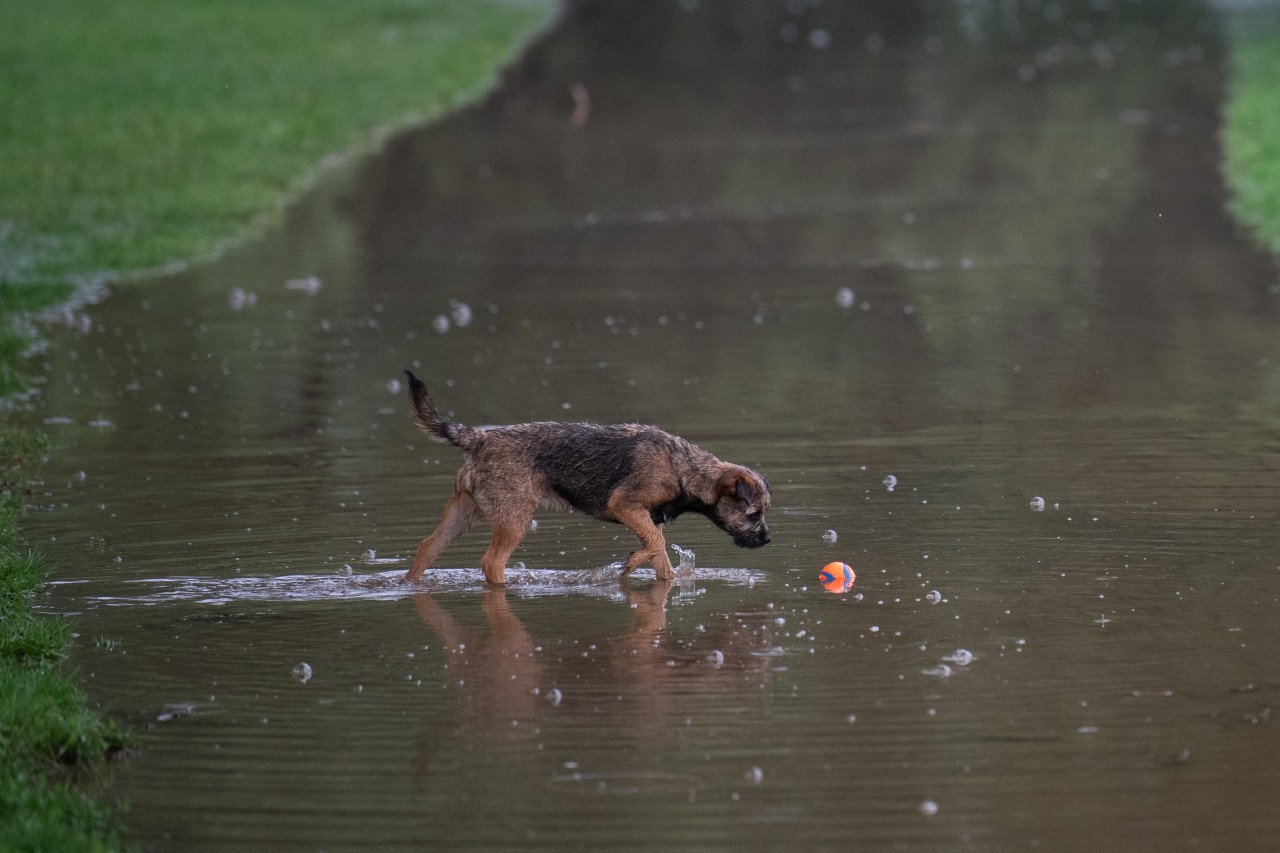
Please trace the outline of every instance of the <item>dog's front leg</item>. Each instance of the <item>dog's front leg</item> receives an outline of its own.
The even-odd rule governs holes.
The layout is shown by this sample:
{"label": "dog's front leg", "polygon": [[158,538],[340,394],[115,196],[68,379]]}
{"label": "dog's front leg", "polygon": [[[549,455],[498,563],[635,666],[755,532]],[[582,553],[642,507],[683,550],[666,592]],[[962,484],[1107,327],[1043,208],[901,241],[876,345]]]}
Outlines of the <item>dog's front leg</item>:
{"label": "dog's front leg", "polygon": [[619,520],[633,532],[641,542],[642,547],[631,553],[623,566],[622,575],[626,575],[636,568],[647,563],[653,567],[658,578],[662,580],[670,580],[674,578],[674,571],[670,560],[666,552],[666,543],[661,527],[653,523],[646,508],[627,508],[615,514]]}

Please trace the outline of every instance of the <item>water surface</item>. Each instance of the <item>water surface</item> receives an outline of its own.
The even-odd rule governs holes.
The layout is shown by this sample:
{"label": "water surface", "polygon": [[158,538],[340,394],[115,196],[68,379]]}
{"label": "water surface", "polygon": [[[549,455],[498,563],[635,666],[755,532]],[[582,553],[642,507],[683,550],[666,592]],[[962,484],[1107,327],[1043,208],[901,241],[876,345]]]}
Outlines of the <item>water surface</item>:
{"label": "water surface", "polygon": [[[577,4],[485,105],[391,142],[385,152],[303,200],[279,235],[171,279],[123,288],[51,332],[46,384],[32,414],[62,448],[48,466],[28,530],[60,568],[47,606],[78,615],[77,664],[96,703],[146,733],[142,750],[105,783],[133,805],[128,824],[146,850],[531,848],[1049,850],[1272,849],[1280,833],[1276,606],[1280,598],[1280,335],[1274,266],[1243,240],[1224,213],[1216,129],[1226,70],[1218,23],[1196,3],[1012,5],[744,4]],[[669,587],[644,573],[624,584],[602,569],[635,547],[627,531],[574,515],[540,514],[506,590],[482,587],[483,529],[463,537],[419,587],[394,583],[450,492],[458,457],[412,428],[400,379],[406,365],[428,378],[442,407],[472,425],[550,418],[657,423],[771,479],[773,545],[747,552],[695,515],[669,525],[668,540],[697,552],[695,575]],[[816,573],[837,558],[859,573],[849,595],[825,594]]]}

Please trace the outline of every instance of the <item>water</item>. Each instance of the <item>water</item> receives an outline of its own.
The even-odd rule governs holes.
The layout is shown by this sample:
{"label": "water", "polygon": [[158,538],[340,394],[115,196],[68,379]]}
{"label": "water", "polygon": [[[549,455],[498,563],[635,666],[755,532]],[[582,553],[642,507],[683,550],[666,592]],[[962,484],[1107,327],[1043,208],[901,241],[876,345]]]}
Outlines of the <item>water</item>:
{"label": "water", "polygon": [[[1280,835],[1276,603],[1280,600],[1280,344],[1275,267],[1244,241],[1223,211],[1216,130],[1226,71],[1217,22],[1195,3],[1057,6],[987,15],[984,5],[670,3],[576,6],[488,103],[430,130],[393,139],[385,153],[304,199],[278,235],[170,279],[124,288],[51,331],[45,384],[31,417],[61,445],[33,499],[30,537],[60,567],[45,606],[77,615],[76,664],[97,704],[144,733],[143,749],[103,782],[132,804],[129,826],[147,850],[698,847],[929,850],[1272,849]],[[406,366],[428,379],[442,407],[471,425],[551,418],[657,423],[771,479],[773,544],[748,552],[694,515],[670,524],[667,540],[697,553],[695,571],[671,586],[605,569],[635,547],[630,533],[575,515],[542,514],[518,551],[508,590],[484,589],[477,568],[485,532],[464,536],[420,587],[395,583],[450,492],[459,457],[412,428],[400,379]],[[858,572],[848,594],[826,594],[817,572],[837,560]]]}

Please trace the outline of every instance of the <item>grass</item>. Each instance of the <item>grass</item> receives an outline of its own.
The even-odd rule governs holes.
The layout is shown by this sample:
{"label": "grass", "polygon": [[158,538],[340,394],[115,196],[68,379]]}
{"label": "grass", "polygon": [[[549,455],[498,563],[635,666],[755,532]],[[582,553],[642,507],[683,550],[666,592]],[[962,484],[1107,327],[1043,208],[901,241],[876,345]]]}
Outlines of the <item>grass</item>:
{"label": "grass", "polygon": [[222,242],[270,219],[328,156],[342,154],[377,136],[375,130],[428,120],[485,90],[523,41],[548,23],[555,7],[551,0],[215,0],[178,4],[163,0],[11,0],[0,5],[0,63],[5,79],[0,98],[0,280],[47,281],[119,270],[138,270],[210,255]]}
{"label": "grass", "polygon": [[[548,25],[557,7],[555,0],[211,0],[177,4],[161,0],[8,0],[0,5],[0,317],[0,398],[29,389],[24,362],[34,343],[27,315],[70,300],[85,283],[214,256],[221,247],[276,222],[284,205],[328,166],[377,143],[387,131],[431,119],[485,91],[526,40]],[[31,611],[49,568],[25,549],[20,529],[28,469],[49,450],[43,439],[0,416],[0,851],[126,849],[117,809],[88,798],[75,784],[129,740],[114,724],[88,708],[86,696],[62,666],[74,641],[70,623]]]}
{"label": "grass", "polygon": [[1250,229],[1260,243],[1280,256],[1280,13],[1241,14],[1233,20],[1231,29],[1233,61],[1231,90],[1224,116],[1224,171],[1231,194],[1231,208],[1236,217]]}
{"label": "grass", "polygon": [[74,785],[76,775],[99,764],[105,756],[124,747],[128,738],[112,723],[89,709],[83,691],[60,667],[72,644],[71,624],[64,619],[35,615],[31,606],[49,570],[38,557],[23,549],[19,528],[25,493],[24,470],[48,448],[42,435],[8,427],[0,431],[0,691],[0,850],[117,850],[125,847],[115,809],[98,804]]}

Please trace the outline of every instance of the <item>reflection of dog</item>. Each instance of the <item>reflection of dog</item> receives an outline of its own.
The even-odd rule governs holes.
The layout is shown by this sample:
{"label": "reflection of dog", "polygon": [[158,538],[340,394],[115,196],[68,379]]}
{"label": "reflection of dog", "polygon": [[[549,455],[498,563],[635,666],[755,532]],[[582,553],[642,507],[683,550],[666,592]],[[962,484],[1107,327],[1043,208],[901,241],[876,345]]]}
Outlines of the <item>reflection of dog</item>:
{"label": "reflection of dog", "polygon": [[764,516],[772,498],[766,481],[752,469],[727,463],[683,439],[652,426],[538,422],[481,430],[463,426],[440,414],[419,377],[407,371],[412,410],[421,429],[437,441],[452,443],[465,453],[454,496],[447,503],[439,527],[421,543],[405,580],[417,580],[447,546],[482,517],[492,525],[492,540],[480,563],[488,583],[503,584],[506,562],[522,538],[540,504],[578,510],[600,520],[622,523],[636,534],[642,544],[624,563],[623,575],[647,562],[663,580],[674,576],[661,527],[687,511],[703,514],[731,535],[736,544],[755,549],[771,540]]}

